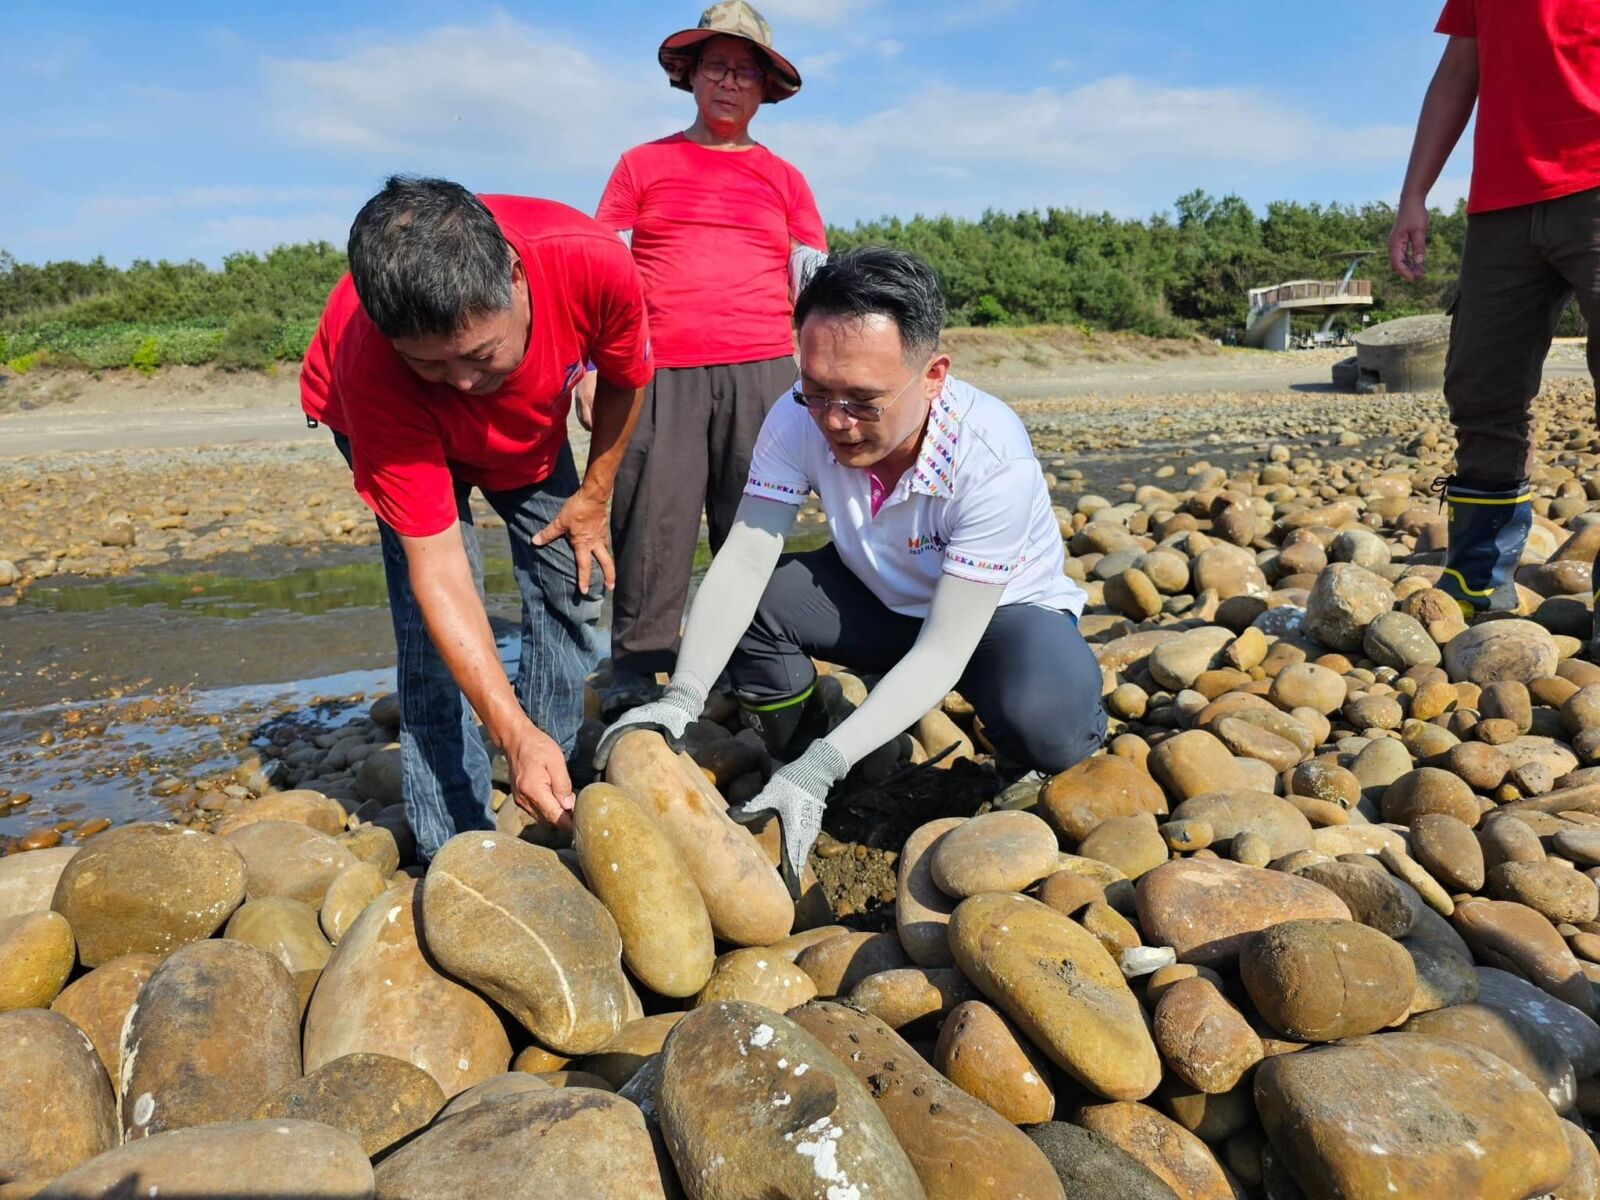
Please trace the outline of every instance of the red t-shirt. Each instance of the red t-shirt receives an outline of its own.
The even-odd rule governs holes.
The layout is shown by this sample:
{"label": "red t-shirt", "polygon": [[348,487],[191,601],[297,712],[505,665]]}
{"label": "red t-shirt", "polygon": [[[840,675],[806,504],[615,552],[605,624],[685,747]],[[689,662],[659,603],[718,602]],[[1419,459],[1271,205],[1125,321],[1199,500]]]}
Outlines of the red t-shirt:
{"label": "red t-shirt", "polygon": [[1545,201],[1600,186],[1600,3],[1595,0],[1448,0],[1436,29],[1441,34],[1477,39],[1480,82],[1469,212],[1482,212]]}
{"label": "red t-shirt", "polygon": [[654,372],[639,272],[622,242],[582,213],[555,202],[511,196],[483,196],[484,201],[526,269],[532,313],[528,347],[521,362],[497,391],[484,396],[465,395],[447,385],[427,383],[409,368],[364,312],[348,275],[336,285],[306,356],[301,378],[302,405],[307,415],[351,437],[356,489],[375,513],[404,536],[425,537],[441,532],[456,520],[453,479],[494,491],[522,488],[548,477],[564,444],[571,390],[592,361],[604,379],[629,388],[645,387]]}
{"label": "red t-shirt", "polygon": [[686,367],[763,361],[792,353],[788,268],[791,238],[825,252],[826,231],[808,184],[797,169],[759,144],[743,151],[712,150],[677,134],[627,150],[612,174],[595,216],[609,230],[631,230],[632,251],[644,279],[657,366]]}

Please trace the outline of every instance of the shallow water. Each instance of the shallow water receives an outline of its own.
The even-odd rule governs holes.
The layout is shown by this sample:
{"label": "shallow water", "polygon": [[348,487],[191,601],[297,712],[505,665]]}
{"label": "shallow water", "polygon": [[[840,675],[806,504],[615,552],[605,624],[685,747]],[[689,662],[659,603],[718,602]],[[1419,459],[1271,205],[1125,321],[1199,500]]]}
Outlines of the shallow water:
{"label": "shallow water", "polygon": [[[214,562],[189,574],[155,570],[108,581],[44,580],[0,618],[0,785],[0,838],[67,821],[165,819],[176,800],[154,794],[171,777],[190,779],[235,768],[268,723],[288,717],[334,728],[363,714],[372,697],[394,688],[393,645],[382,566],[375,546],[322,553],[318,566],[296,565],[283,551]],[[486,604],[503,662],[513,671],[520,651],[520,604],[508,558],[485,561]],[[790,550],[810,549],[827,539],[810,527],[789,540]],[[609,653],[609,602],[601,618],[600,655]],[[696,557],[696,583],[710,560],[709,548],[702,542]],[[9,805],[19,792],[32,798],[20,808]]]}

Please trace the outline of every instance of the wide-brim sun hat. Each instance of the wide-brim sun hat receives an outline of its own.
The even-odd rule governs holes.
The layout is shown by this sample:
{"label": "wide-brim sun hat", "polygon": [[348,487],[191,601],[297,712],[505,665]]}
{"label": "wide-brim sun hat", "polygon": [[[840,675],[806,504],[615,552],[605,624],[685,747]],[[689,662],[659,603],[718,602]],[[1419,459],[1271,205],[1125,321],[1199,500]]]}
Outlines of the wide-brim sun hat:
{"label": "wide-brim sun hat", "polygon": [[802,79],[793,64],[773,48],[771,29],[764,17],[746,0],[720,0],[704,11],[696,28],[678,31],[664,40],[658,52],[658,60],[668,76],[671,86],[686,91],[693,91],[690,79],[696,60],[695,47],[716,36],[738,37],[753,44],[770,62],[764,87],[763,103],[776,103],[792,96],[801,89]]}

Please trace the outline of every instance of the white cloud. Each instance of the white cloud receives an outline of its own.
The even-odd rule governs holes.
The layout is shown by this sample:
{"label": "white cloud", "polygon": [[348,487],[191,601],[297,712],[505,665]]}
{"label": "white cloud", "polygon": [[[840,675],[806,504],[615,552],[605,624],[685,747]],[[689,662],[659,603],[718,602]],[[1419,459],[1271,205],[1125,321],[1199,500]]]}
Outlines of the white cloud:
{"label": "white cloud", "polygon": [[485,179],[482,170],[466,182],[483,188],[516,181],[531,183],[551,175],[592,177],[611,168],[620,149],[683,126],[693,109],[688,96],[670,90],[663,75],[652,71],[612,70],[583,48],[499,14],[486,27],[443,27],[414,40],[375,43],[333,59],[267,60],[266,71],[275,95],[272,120],[284,139],[411,169],[452,171],[464,165],[514,172],[510,180]]}
{"label": "white cloud", "polygon": [[885,58],[894,58],[899,56],[905,48],[903,43],[897,40],[887,38],[876,41],[875,47],[879,54]]}
{"label": "white cloud", "polygon": [[1388,125],[1345,130],[1288,107],[1275,96],[1250,88],[1174,88],[1116,75],[1072,90],[1042,88],[1022,94],[941,86],[856,121],[775,121],[771,141],[806,171],[829,217],[836,219],[881,213],[962,212],[1047,204],[1148,213],[1153,189],[1168,199],[1197,185],[1233,191],[1282,173],[1272,194],[1294,191],[1297,170],[1403,161],[1411,131]]}

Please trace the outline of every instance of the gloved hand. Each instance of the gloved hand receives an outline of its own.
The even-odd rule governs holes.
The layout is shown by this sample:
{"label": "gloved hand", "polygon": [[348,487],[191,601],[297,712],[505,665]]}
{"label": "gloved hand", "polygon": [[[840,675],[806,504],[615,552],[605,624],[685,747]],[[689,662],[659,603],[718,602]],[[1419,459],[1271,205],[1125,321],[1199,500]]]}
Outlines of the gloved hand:
{"label": "gloved hand", "polygon": [[704,708],[705,696],[686,685],[675,682],[668,686],[659,699],[627,711],[605,730],[595,752],[594,765],[597,770],[604,770],[615,743],[627,733],[642,729],[655,730],[663,735],[674,750],[681,749],[681,739],[688,725],[699,717]]}
{"label": "gloved hand", "polygon": [[850,763],[823,737],[815,741],[793,762],[778,770],[759,794],[743,806],[728,809],[728,816],[742,825],[759,824],[770,812],[779,817],[782,846],[781,874],[792,898],[798,900],[801,893],[801,873],[820,831],[828,794],[832,787],[848,773]]}

